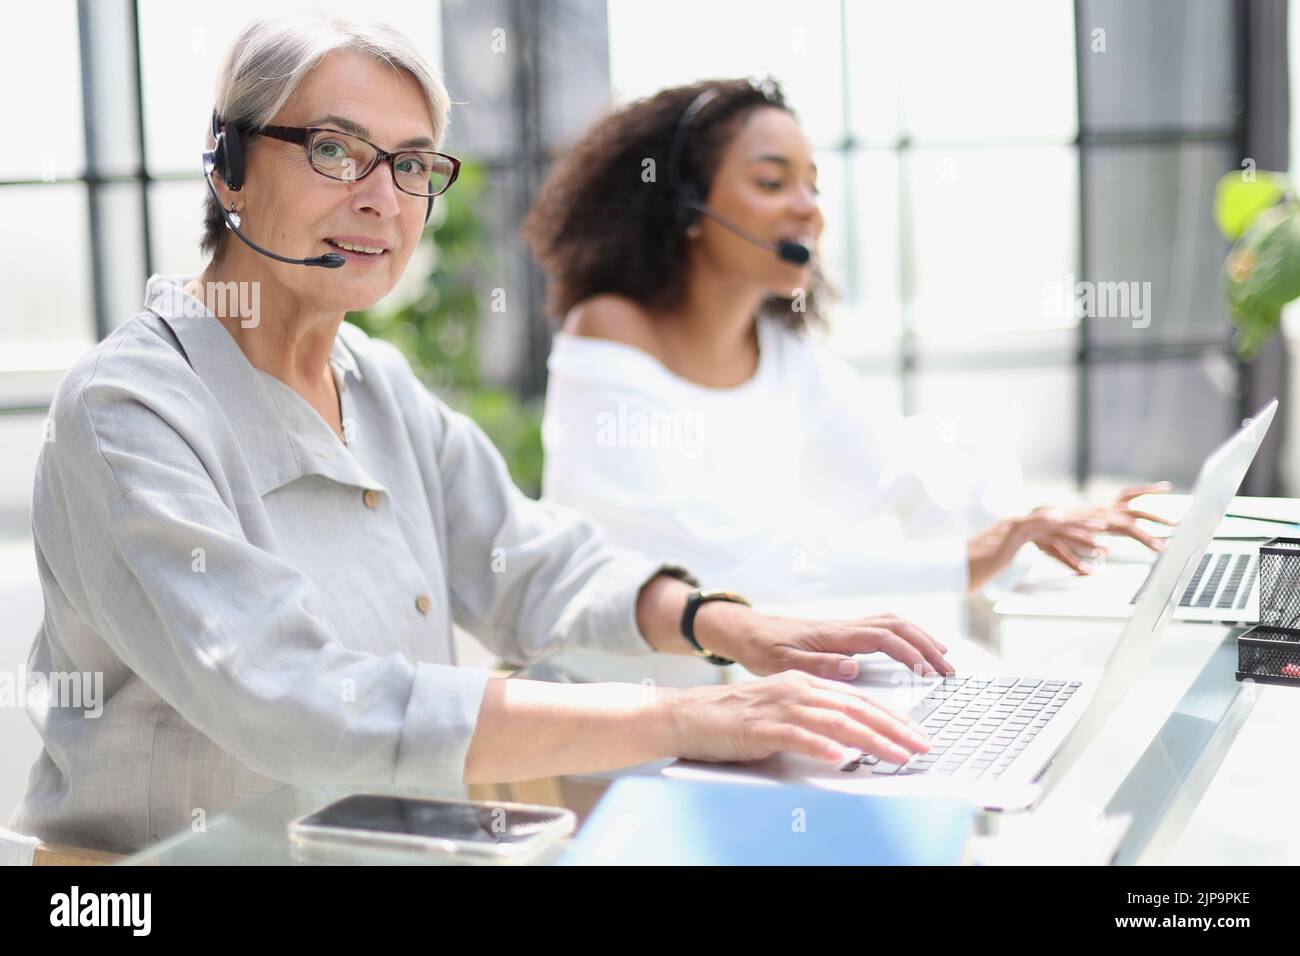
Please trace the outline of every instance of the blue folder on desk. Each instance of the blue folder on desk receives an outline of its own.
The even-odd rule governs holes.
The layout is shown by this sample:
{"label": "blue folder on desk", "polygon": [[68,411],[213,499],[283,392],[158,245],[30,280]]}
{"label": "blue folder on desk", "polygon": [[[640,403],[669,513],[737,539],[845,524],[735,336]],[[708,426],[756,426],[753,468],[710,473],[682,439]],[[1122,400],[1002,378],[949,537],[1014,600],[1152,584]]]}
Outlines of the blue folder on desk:
{"label": "blue folder on desk", "polygon": [[618,779],[608,790],[557,864],[568,865],[948,865],[960,863],[975,813],[969,804],[958,801],[861,796],[814,788],[715,783],[648,776],[629,776]]}

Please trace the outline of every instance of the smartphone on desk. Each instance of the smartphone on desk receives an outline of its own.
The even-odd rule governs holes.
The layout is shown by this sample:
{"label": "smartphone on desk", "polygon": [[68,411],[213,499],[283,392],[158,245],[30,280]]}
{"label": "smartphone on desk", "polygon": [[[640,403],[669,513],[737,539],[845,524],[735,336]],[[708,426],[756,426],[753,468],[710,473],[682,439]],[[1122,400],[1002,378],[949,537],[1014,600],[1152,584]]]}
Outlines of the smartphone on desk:
{"label": "smartphone on desk", "polygon": [[571,835],[576,827],[576,816],[568,809],[504,802],[433,800],[374,794],[356,794],[342,799],[290,823],[290,842],[307,849],[339,850],[368,848],[455,857],[467,863],[523,862],[535,859]]}

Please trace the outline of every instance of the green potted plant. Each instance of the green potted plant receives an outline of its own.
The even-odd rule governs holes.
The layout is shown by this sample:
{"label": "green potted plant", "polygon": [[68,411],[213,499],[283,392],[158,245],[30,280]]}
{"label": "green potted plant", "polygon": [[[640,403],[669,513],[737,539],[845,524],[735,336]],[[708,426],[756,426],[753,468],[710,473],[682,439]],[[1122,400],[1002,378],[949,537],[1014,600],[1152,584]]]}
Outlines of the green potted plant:
{"label": "green potted plant", "polygon": [[1220,231],[1233,244],[1224,266],[1223,283],[1236,328],[1234,342],[1241,357],[1252,359],[1280,326],[1282,308],[1300,295],[1300,203],[1288,178],[1279,172],[1254,171],[1253,167],[1222,176],[1217,185],[1213,211]]}

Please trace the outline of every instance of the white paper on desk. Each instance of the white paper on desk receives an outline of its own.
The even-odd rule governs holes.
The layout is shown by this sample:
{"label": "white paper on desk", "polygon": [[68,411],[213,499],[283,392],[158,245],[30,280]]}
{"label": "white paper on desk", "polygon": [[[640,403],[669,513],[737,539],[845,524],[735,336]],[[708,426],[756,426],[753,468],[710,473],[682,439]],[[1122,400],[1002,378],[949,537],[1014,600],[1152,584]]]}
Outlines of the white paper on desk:
{"label": "white paper on desk", "polygon": [[[1214,538],[1269,538],[1277,536],[1300,535],[1300,527],[1291,527],[1286,524],[1246,518],[1224,517],[1216,529]],[[1107,534],[1099,536],[1099,543],[1110,550],[1110,560],[1151,562],[1156,554],[1141,542],[1128,536]],[[1164,525],[1144,519],[1138,519],[1137,526],[1157,538],[1169,538],[1177,530],[1177,526]]]}
{"label": "white paper on desk", "polygon": [[[1253,537],[1270,538],[1275,536],[1300,535],[1300,528],[1290,527],[1286,523],[1300,517],[1296,502],[1291,500],[1240,497],[1234,498],[1227,511],[1233,515],[1251,515],[1258,519],[1277,519],[1273,520],[1253,520],[1249,518],[1225,517],[1216,530],[1214,537]],[[1154,494],[1140,496],[1131,502],[1134,509],[1158,515],[1172,521],[1181,520],[1190,504],[1191,495],[1167,495]],[[1157,537],[1169,537],[1176,528],[1140,518],[1137,526]]]}
{"label": "white paper on desk", "polygon": [[1227,517],[1222,520],[1215,533],[1215,538],[1224,538],[1228,537],[1269,539],[1275,537],[1300,537],[1300,527],[1292,526],[1287,524],[1244,518]]}

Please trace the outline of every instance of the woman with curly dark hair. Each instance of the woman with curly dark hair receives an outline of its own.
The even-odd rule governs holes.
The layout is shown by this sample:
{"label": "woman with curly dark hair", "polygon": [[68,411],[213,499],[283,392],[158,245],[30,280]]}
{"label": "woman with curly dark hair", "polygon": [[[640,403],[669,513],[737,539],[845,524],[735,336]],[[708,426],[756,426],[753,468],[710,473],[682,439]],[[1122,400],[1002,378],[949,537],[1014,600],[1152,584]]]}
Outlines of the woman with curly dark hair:
{"label": "woman with curly dark hair", "polygon": [[[746,298],[755,300],[753,309],[796,330],[820,322],[818,308],[823,282],[814,262],[805,267],[784,260],[731,232],[717,220],[675,201],[680,190],[695,191],[715,179],[726,145],[742,128],[756,139],[800,134],[776,84],[726,79],[670,89],[613,114],[597,125],[547,181],[528,219],[524,235],[550,279],[548,309],[558,318],[598,295],[618,295],[662,315],[683,311],[689,296],[705,292],[698,263],[689,253],[694,245],[721,258],[712,264],[748,277]],[[732,212],[732,225],[812,245],[824,225],[815,198],[815,169],[808,154],[809,190],[792,213],[771,174],[758,186],[771,197],[765,210],[751,204],[753,196],[710,196],[710,205],[717,213]],[[776,155],[760,163],[755,155],[754,175],[788,170],[789,159]],[[685,118],[689,125],[678,138],[674,134]]]}
{"label": "woman with curly dark hair", "polygon": [[[618,110],[597,123],[552,172],[526,222],[524,236],[549,280],[549,311],[563,322],[552,350],[543,435],[546,449],[543,497],[581,508],[599,520],[617,543],[681,560],[766,601],[791,601],[823,596],[975,590],[1006,568],[1028,541],[1083,575],[1104,552],[1095,538],[1100,531],[1127,534],[1158,550],[1160,542],[1137,525],[1131,498],[1163,486],[1132,488],[1106,507],[1023,509],[1015,463],[1003,460],[978,478],[952,449],[927,447],[929,469],[910,463],[905,422],[878,412],[853,369],[814,340],[826,294],[815,251],[823,228],[813,151],[776,82],[731,79],[670,88]],[[699,680],[707,673],[683,661],[658,676]]]}

